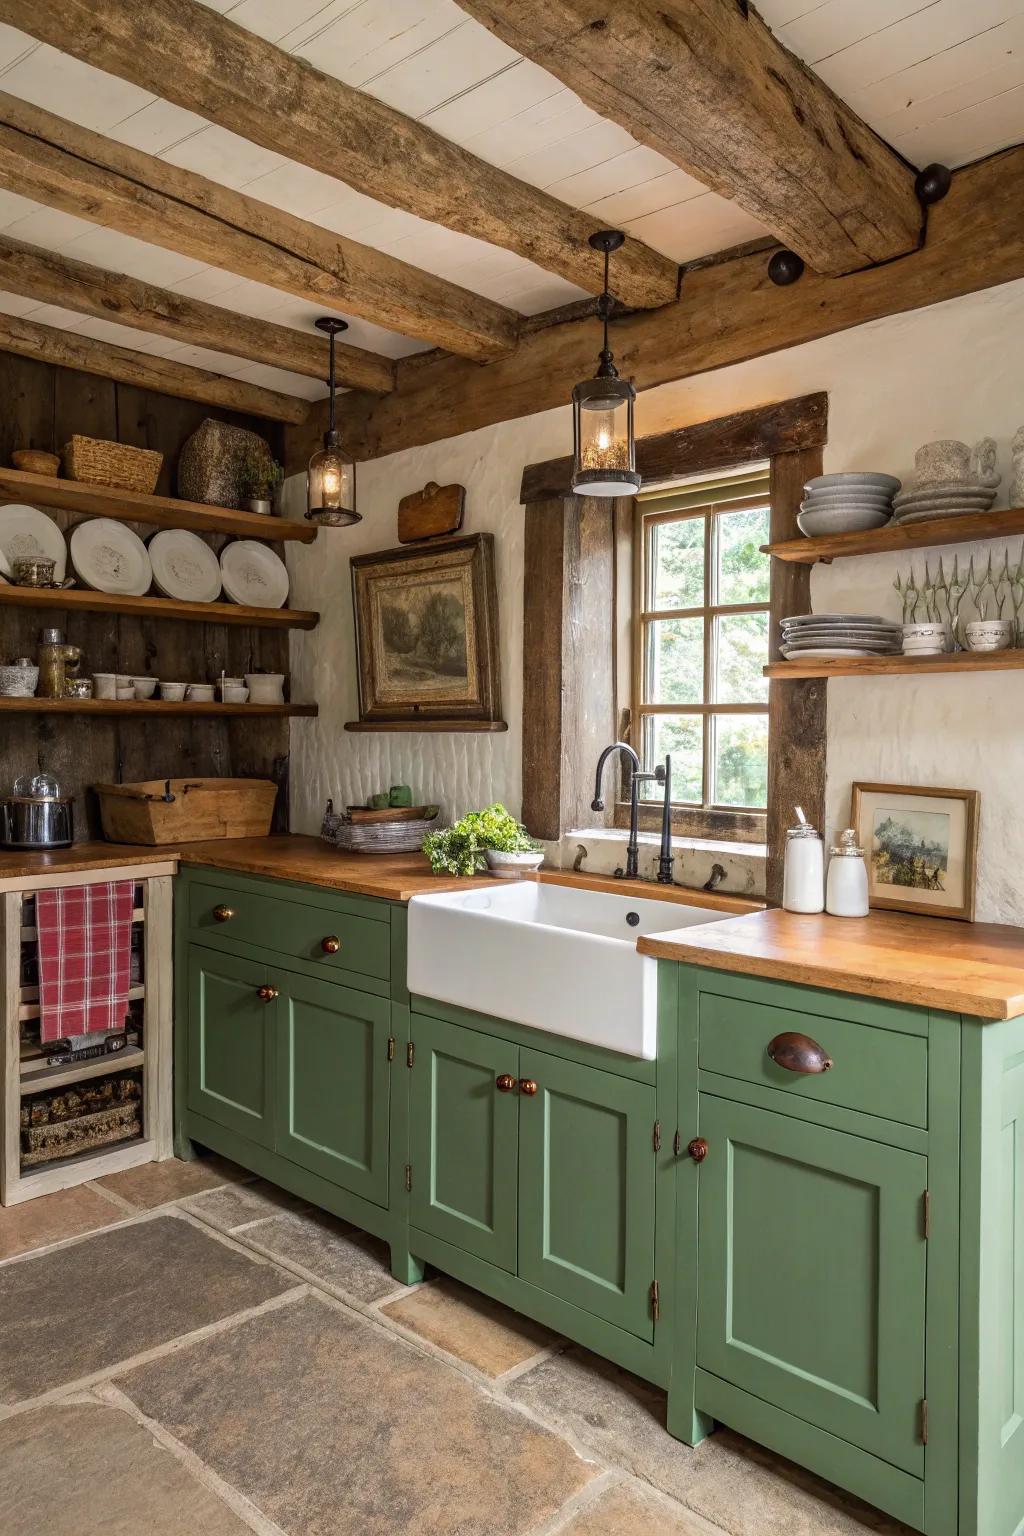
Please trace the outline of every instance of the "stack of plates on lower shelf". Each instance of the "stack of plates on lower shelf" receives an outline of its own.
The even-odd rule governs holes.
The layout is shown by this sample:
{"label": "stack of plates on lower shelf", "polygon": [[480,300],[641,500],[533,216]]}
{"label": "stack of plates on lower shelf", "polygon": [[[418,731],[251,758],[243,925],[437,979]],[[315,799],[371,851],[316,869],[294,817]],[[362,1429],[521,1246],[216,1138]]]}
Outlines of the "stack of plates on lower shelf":
{"label": "stack of plates on lower shelf", "polygon": [[813,478],[804,485],[805,496],[796,522],[806,537],[821,537],[880,528],[891,520],[894,493],[900,491],[901,481],[893,476],[879,472],[864,471],[828,474]]}
{"label": "stack of plates on lower shelf", "polygon": [[902,625],[877,616],[870,616],[822,613],[794,616],[781,621],[782,638],[781,653],[788,660],[837,659],[847,657],[868,657],[900,654],[902,645]]}
{"label": "stack of plates on lower shelf", "polygon": [[948,481],[917,485],[902,492],[894,501],[894,513],[897,523],[906,524],[987,511],[995,499],[997,487],[988,486],[977,480]]}

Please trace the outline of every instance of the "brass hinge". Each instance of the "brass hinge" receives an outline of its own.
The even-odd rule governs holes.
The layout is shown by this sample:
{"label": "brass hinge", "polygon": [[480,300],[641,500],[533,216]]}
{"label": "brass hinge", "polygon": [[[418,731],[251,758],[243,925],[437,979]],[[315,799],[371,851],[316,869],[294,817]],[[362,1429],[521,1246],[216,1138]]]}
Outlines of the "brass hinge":
{"label": "brass hinge", "polygon": [[396,1052],[396,1038],[392,1035],[388,1037],[387,1046],[387,1060],[389,1063],[394,1060]]}
{"label": "brass hinge", "polygon": [[923,1445],[927,1445],[929,1436],[929,1426],[928,1403],[927,1398],[922,1398],[920,1406],[920,1440]]}
{"label": "brass hinge", "polygon": [[677,1128],[673,1140],[673,1153],[677,1158],[681,1156],[682,1152],[682,1144],[681,1131]]}
{"label": "brass hinge", "polygon": [[412,1184],[412,1165],[407,1163],[404,1167],[404,1186],[406,1192],[411,1192]]}
{"label": "brass hinge", "polygon": [[650,1298],[652,1319],[655,1324],[660,1321],[660,1291],[658,1282],[656,1279],[652,1281],[650,1288]]}
{"label": "brass hinge", "polygon": [[653,1149],[656,1153],[660,1151],[661,1147],[661,1123],[657,1119],[654,1124],[652,1139]]}
{"label": "brass hinge", "polygon": [[415,1054],[415,1049],[414,1042],[411,1040],[407,1042],[406,1055],[406,1063],[408,1068],[412,1068],[414,1064]]}
{"label": "brass hinge", "polygon": [[926,1240],[930,1237],[930,1192],[927,1188],[923,1193],[923,1233]]}

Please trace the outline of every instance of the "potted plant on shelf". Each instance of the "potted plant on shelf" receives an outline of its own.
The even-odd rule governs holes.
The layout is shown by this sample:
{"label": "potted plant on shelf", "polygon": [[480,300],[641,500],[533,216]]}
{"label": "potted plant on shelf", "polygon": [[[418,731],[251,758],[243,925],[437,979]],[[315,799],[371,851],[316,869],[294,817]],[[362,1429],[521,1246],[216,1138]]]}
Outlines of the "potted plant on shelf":
{"label": "potted plant on shelf", "polygon": [[239,497],[242,509],[261,515],[270,515],[273,510],[273,500],[282,479],[282,468],[273,457],[252,448],[247,448],[239,464],[238,477]]}
{"label": "potted plant on shelf", "polygon": [[423,851],[427,854],[434,872],[465,876],[473,875],[487,868],[492,875],[504,878],[516,878],[525,872],[538,868],[543,860],[543,849],[501,803],[496,803],[482,811],[469,813],[450,827],[428,834],[423,843]]}

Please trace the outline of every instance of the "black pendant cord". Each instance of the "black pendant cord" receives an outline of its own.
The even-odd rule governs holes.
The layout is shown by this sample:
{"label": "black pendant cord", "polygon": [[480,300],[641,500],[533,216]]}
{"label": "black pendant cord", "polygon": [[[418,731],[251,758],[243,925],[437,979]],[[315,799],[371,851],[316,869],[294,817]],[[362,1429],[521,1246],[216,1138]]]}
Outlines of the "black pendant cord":
{"label": "black pendant cord", "polygon": [[325,447],[337,447],[337,435],[335,427],[335,403],[336,383],[335,360],[335,339],[337,334],[348,329],[348,322],[332,316],[319,317],[314,323],[318,329],[327,334],[329,338],[329,401],[328,430],[325,436]]}
{"label": "black pendant cord", "polygon": [[332,329],[329,338],[329,421],[328,427],[329,433],[333,436],[335,432],[335,335]]}
{"label": "black pendant cord", "polygon": [[609,324],[613,303],[609,289],[610,267],[610,255],[622,245],[625,237],[620,231],[600,231],[591,236],[589,242],[593,249],[602,251],[604,256],[604,269],[603,290],[598,301],[598,311],[603,323],[603,343],[596,378],[618,378],[618,371],[614,364],[609,337]]}

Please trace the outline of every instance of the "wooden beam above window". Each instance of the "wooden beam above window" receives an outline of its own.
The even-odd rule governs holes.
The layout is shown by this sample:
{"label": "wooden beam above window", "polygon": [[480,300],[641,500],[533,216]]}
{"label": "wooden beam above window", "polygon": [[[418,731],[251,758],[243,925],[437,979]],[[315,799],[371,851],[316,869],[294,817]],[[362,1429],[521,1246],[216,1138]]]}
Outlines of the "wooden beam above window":
{"label": "wooden beam above window", "polygon": [[[768,405],[638,439],[636,447],[637,466],[646,484],[682,477],[716,466],[732,466],[768,459],[774,454],[822,445],[827,437],[828,394],[820,392]],[[519,499],[525,504],[571,494],[572,456],[525,466]]]}
{"label": "wooden beam above window", "polygon": [[820,273],[839,275],[905,254],[918,245],[923,222],[912,169],[805,65],[776,40],[753,6],[738,0],[663,0],[656,6],[641,0],[459,0],[461,7],[521,53],[554,74],[596,110],[755,217]]}
{"label": "wooden beam above window", "polygon": [[[515,252],[595,294],[603,289],[603,259],[586,241],[603,223],[492,165],[413,118],[284,51],[197,0],[1,0],[0,18],[59,50],[131,82],[279,154],[340,180],[373,199]],[[677,294],[678,265],[632,238],[615,257],[613,275],[615,295],[631,306],[646,307],[670,302]]]}
{"label": "wooden beam above window", "polygon": [[[368,319],[382,326],[482,362],[514,350],[519,319],[512,311],[402,261],[139,151],[127,147],[9,95],[0,93],[0,186],[26,197],[326,307]],[[347,384],[344,353],[339,352],[338,379]]]}

